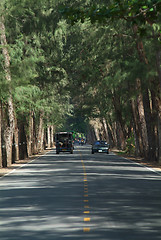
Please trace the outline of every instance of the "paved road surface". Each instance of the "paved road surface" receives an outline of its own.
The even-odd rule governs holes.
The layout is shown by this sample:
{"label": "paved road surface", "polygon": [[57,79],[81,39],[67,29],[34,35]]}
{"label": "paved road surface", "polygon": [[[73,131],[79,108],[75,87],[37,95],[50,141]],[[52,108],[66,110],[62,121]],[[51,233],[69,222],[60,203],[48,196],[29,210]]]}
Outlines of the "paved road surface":
{"label": "paved road surface", "polygon": [[144,167],[114,155],[115,154],[91,154],[89,146],[76,146],[74,154],[62,153],[57,156],[54,150],[23,167],[18,169],[11,174],[0,179],[0,240],[69,240],[91,240],[161,240],[161,175]]}

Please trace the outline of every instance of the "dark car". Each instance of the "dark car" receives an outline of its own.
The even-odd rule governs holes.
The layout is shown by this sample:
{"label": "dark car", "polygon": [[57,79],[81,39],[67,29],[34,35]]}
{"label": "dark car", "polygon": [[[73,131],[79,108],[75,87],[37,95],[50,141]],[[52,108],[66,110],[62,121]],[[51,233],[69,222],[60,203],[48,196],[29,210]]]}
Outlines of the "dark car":
{"label": "dark car", "polygon": [[55,136],[56,146],[56,154],[59,154],[61,152],[71,152],[69,153],[73,154],[73,149],[74,149],[73,145],[73,141],[72,132],[58,132],[58,134],[57,132]]}
{"label": "dark car", "polygon": [[109,154],[109,144],[105,141],[96,141],[92,146],[92,154],[97,153],[105,153]]}

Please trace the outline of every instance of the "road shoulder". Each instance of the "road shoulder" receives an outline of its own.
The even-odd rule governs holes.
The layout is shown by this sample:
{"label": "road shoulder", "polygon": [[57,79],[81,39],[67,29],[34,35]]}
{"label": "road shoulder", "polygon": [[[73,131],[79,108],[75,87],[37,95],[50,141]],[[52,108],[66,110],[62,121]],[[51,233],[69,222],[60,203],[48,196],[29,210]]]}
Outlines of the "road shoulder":
{"label": "road shoulder", "polygon": [[37,158],[41,156],[46,154],[48,152],[54,149],[47,149],[45,150],[41,153],[33,155],[31,157],[21,160],[19,160],[12,164],[10,167],[6,168],[0,168],[0,178],[11,173],[13,171],[21,167],[26,164],[27,164]]}
{"label": "road shoulder", "polygon": [[130,160],[135,162],[137,163],[153,169],[156,171],[160,172],[161,174],[161,163],[155,162],[156,161],[150,162],[145,159],[133,156],[134,155],[129,155],[124,153],[119,150],[113,149],[112,152],[113,152],[117,155],[121,157],[123,157]]}

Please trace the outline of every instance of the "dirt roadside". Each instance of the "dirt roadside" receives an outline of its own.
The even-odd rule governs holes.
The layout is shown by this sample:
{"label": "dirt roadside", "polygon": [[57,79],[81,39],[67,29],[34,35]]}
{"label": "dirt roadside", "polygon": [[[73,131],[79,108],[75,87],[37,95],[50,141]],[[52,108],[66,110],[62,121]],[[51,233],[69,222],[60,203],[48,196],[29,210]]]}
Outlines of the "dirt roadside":
{"label": "dirt roadside", "polygon": [[23,165],[26,164],[39,157],[46,154],[48,152],[54,149],[47,149],[45,150],[41,153],[37,154],[23,160],[19,160],[12,164],[10,167],[6,168],[0,168],[0,178],[7,174],[8,174],[14,170],[19,168]]}

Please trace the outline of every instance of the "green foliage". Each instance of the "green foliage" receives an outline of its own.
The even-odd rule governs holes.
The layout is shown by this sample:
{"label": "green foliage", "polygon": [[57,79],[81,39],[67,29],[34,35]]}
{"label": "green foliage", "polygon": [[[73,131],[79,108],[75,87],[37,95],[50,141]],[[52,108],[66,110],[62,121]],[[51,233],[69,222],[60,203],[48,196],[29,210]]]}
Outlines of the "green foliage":
{"label": "green foliage", "polygon": [[126,140],[126,148],[125,153],[128,154],[133,154],[134,156],[135,152],[135,145],[134,136],[132,136]]}
{"label": "green foliage", "polygon": [[60,9],[60,13],[72,24],[73,24],[81,20],[82,24],[85,20],[86,19],[90,19],[91,23],[93,23],[97,21],[100,23],[105,23],[109,19],[113,21],[113,19],[125,19],[134,23],[145,23],[147,20],[152,22],[156,22],[158,18],[158,12],[160,12],[161,6],[161,4],[159,0],[152,0],[144,1],[146,0],[136,1],[125,1],[127,0],[122,1],[116,0],[118,1],[111,1],[113,2],[105,5],[103,3],[101,7],[96,0],[96,4],[85,9],[80,7],[78,8],[65,6]]}
{"label": "green foliage", "polygon": [[[136,78],[140,78],[144,86],[148,86],[148,79],[157,77],[156,60],[155,54],[160,48],[160,1],[153,0],[129,1],[95,1],[89,0],[85,1],[79,0],[80,1],[30,0],[7,0],[5,6],[5,20],[7,35],[8,47],[11,59],[12,88],[16,105],[17,116],[20,118],[27,117],[30,111],[34,111],[36,116],[43,111],[45,118],[45,125],[53,124],[59,128],[69,128],[78,131],[85,132],[88,125],[88,119],[95,117],[105,118],[110,122],[117,121],[117,116],[113,100],[117,98],[122,116],[127,128],[131,126],[130,100],[136,98],[137,94],[135,83]],[[136,42],[142,40],[144,45],[147,58],[150,63],[148,68],[143,61],[141,64],[136,47]],[[4,89],[0,93],[3,98],[7,96],[7,86],[5,82],[2,55],[0,55],[1,64],[0,67],[0,87]],[[137,24],[138,30],[134,37],[133,26]],[[68,22],[74,24],[72,27]],[[61,19],[63,15],[66,19]]]}

